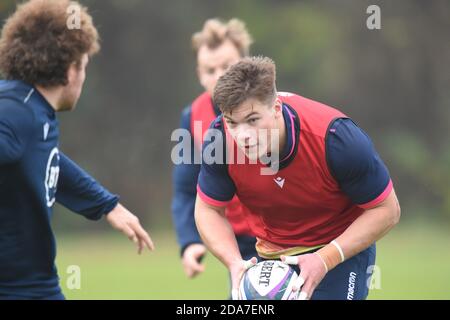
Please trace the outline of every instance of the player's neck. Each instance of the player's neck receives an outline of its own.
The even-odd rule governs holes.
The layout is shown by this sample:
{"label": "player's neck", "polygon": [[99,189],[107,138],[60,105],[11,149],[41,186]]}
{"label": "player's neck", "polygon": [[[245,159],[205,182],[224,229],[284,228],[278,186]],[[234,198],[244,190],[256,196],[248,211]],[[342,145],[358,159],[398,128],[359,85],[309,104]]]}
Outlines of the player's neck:
{"label": "player's neck", "polygon": [[61,98],[62,92],[62,88],[57,87],[51,88],[45,88],[41,86],[37,85],[35,87],[39,92],[46,100],[49,104],[56,112],[59,111],[59,105]]}

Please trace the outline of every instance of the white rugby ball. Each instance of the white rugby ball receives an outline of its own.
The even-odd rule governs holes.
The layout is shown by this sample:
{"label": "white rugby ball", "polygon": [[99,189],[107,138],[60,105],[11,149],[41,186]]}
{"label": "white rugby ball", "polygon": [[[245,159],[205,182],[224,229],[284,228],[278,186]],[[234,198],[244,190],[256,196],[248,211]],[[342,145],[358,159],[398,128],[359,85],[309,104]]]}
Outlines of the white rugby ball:
{"label": "white rugby ball", "polygon": [[259,263],[247,270],[244,274],[241,280],[239,290],[239,300],[293,300],[297,298],[298,292],[293,292],[292,289],[293,285],[298,277],[298,275],[292,267],[278,260],[267,260]]}

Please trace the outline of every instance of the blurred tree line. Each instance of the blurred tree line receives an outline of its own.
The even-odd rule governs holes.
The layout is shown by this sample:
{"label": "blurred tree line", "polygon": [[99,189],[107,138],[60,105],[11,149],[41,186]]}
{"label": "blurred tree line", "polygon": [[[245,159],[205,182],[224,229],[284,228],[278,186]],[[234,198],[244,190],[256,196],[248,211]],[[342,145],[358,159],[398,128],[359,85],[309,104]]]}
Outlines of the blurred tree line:
{"label": "blurred tree line", "polygon": [[[291,91],[339,108],[355,120],[371,137],[390,170],[402,206],[403,220],[413,217],[450,222],[450,59],[450,2],[443,0],[422,1],[418,0],[383,1],[319,0],[314,1],[246,0],[211,1],[203,0],[175,0],[171,1],[117,0],[102,1],[82,0],[90,9],[102,38],[102,52],[91,61],[83,95],[75,112],[61,115],[61,148],[112,191],[121,195],[122,202],[150,225],[170,225],[171,173],[171,133],[179,124],[180,110],[202,91],[195,74],[195,58],[190,45],[191,34],[201,28],[205,20],[212,17],[230,18],[237,17],[245,21],[255,39],[252,54],[269,56],[277,62],[278,88],[282,91]],[[370,30],[366,27],[367,7],[375,3],[381,7],[381,30]],[[57,224],[64,228],[77,229],[86,225],[70,215],[59,214],[63,209],[58,206],[56,216]],[[1,0],[0,17],[2,21],[12,12],[19,1]]]}

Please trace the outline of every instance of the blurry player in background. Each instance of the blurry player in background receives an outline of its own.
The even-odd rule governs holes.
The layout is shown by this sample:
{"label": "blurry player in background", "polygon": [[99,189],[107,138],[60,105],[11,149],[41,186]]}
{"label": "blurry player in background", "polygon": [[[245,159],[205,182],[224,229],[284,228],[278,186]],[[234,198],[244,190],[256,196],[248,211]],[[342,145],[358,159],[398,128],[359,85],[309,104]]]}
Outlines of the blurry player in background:
{"label": "blurry player in background", "polygon": [[[195,223],[194,214],[197,180],[200,169],[200,164],[193,164],[194,152],[200,153],[204,135],[210,124],[220,113],[219,109],[213,103],[211,98],[217,81],[229,67],[237,62],[243,57],[248,55],[252,39],[243,22],[233,18],[227,22],[223,22],[217,19],[210,19],[205,22],[202,30],[192,35],[192,43],[197,59],[197,73],[199,81],[205,91],[183,110],[181,120],[181,127],[190,131],[192,139],[192,164],[181,164],[175,166],[173,176],[174,193],[172,203],[172,213],[178,240],[181,250],[182,263],[186,275],[191,278],[204,271],[204,265],[200,262],[206,252],[206,248],[199,235]],[[255,255],[255,239],[252,234],[245,218],[245,208],[240,205],[238,198],[234,197],[225,210],[228,218],[236,235],[240,252],[243,257],[250,258]],[[200,130],[194,130],[196,124]]]}
{"label": "blurry player in background", "polygon": [[5,23],[0,42],[0,71],[5,80],[0,81],[0,299],[63,299],[55,264],[56,246],[50,222],[54,203],[57,202],[91,220],[97,220],[103,217],[115,228],[121,231],[137,244],[139,253],[145,248],[153,249],[153,244],[148,234],[141,226],[137,218],[119,203],[119,197],[109,192],[59,150],[59,128],[56,112],[73,110],[81,94],[88,59],[99,50],[97,30],[85,8],[80,6],[80,27],[69,31],[67,24],[69,5],[79,5],[69,0],[32,0],[19,6],[17,10]]}
{"label": "blurry player in background", "polygon": [[[299,299],[362,299],[367,298],[371,267],[375,262],[375,242],[382,237],[399,221],[400,209],[387,168],[377,153],[369,137],[350,119],[338,110],[294,94],[277,92],[275,84],[275,65],[271,59],[259,57],[244,59],[230,68],[217,82],[213,100],[223,113],[210,126],[220,130],[228,139],[223,139],[221,148],[226,148],[230,151],[225,161],[208,164],[203,161],[198,181],[199,186],[195,212],[198,229],[207,246],[227,267],[232,275],[233,288],[237,289],[243,272],[250,264],[242,261],[232,230],[224,216],[224,209],[233,196],[238,195],[239,199],[249,210],[249,224],[257,238],[257,252],[264,259],[280,259],[290,264],[295,264],[300,274],[297,290],[301,287]],[[239,153],[243,154],[246,163],[239,162]],[[273,174],[261,174],[270,167]],[[205,148],[213,142],[205,142]],[[270,155],[271,163],[265,160]]]}

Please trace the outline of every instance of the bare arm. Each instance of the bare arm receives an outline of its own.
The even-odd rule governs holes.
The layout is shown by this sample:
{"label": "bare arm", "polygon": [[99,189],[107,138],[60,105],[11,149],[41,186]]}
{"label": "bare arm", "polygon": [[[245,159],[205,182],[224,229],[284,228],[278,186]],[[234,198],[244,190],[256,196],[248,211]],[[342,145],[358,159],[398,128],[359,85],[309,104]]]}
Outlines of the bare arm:
{"label": "bare arm", "polygon": [[[400,207],[394,190],[392,190],[389,196],[377,206],[367,210],[360,216],[335,240],[337,244],[342,250],[343,255],[345,259],[350,258],[366,249],[372,244],[388,233],[398,222],[400,218]],[[341,255],[336,245],[329,244],[313,254],[308,254],[295,257],[282,257],[282,260],[291,264],[298,264],[301,270],[301,275],[302,280],[298,287],[304,282],[300,295],[300,299],[309,299],[312,295],[315,289],[325,276],[327,272],[342,262]]]}
{"label": "bare arm", "polygon": [[237,261],[241,261],[242,257],[239,251],[235,235],[231,226],[225,216],[225,208],[218,207],[210,205],[204,202],[197,194],[195,210],[195,217],[197,228],[204,242],[211,252],[228,268]]}
{"label": "bare arm", "polygon": [[235,235],[231,226],[225,216],[225,208],[213,206],[206,203],[197,195],[195,211],[195,217],[198,230],[205,244],[212,253],[227,267],[231,274],[232,290],[232,295],[233,299],[238,299],[238,290],[240,280],[245,270],[258,262],[255,256],[250,261],[243,261],[238,246]]}
{"label": "bare arm", "polygon": [[399,221],[401,213],[399,204],[394,190],[393,189],[389,196],[377,206],[367,210],[352,223],[343,234],[336,239],[337,243],[341,246],[346,259],[351,257],[366,249],[373,243],[380,239],[390,231]]}

